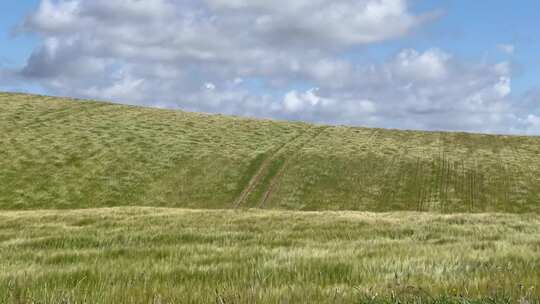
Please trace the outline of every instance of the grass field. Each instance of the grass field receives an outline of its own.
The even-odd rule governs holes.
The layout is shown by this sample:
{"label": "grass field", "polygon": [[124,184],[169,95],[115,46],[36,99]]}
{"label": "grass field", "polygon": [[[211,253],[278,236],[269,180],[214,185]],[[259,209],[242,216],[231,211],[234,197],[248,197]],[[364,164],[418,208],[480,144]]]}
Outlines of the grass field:
{"label": "grass field", "polygon": [[467,303],[462,298],[504,303],[508,301],[531,303],[539,298],[538,277],[540,270],[540,217],[535,215],[511,215],[493,214],[471,215],[439,215],[419,213],[306,212],[163,209],[126,207],[110,209],[95,209],[72,211],[44,211],[4,212],[0,216],[0,302],[31,303],[34,298],[44,303],[360,303],[367,301],[378,303],[438,299],[443,303]]}
{"label": "grass field", "polygon": [[0,93],[0,303],[433,303],[540,303],[540,137],[482,135],[478,134],[405,131],[315,125],[200,114],[21,94]]}
{"label": "grass field", "polygon": [[205,115],[94,102],[84,102],[48,97],[0,93],[0,208],[13,210],[28,209],[59,209],[125,206],[148,206],[192,208],[259,208],[301,210],[417,211],[456,212],[500,212],[523,213],[540,212],[540,137],[499,136],[453,133],[408,132],[391,130],[321,126]]}

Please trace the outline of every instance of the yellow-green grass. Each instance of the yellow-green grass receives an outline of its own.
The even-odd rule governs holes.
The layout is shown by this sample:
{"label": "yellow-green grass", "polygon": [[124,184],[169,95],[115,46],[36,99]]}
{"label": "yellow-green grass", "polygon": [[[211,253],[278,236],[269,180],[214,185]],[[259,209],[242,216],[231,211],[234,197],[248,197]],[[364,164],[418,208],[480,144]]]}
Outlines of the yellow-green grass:
{"label": "yellow-green grass", "polygon": [[482,135],[478,134],[404,131],[315,125],[200,114],[31,95],[0,93],[0,303],[427,303],[540,303],[540,137]]}
{"label": "yellow-green grass", "polygon": [[195,208],[258,208],[300,210],[421,211],[451,213],[478,212],[539,213],[540,206],[540,137],[498,136],[459,133],[420,132],[314,125],[198,114],[103,103],[18,94],[0,93],[0,210],[92,208],[120,206],[141,206]]}
{"label": "yellow-green grass", "polygon": [[0,213],[0,303],[366,303],[389,303],[408,302],[472,303],[476,300],[491,303],[505,302],[538,303],[540,296],[539,276],[540,272],[540,215],[478,214],[457,214],[449,215],[408,212],[380,213],[352,212],[316,212],[245,210],[202,210],[119,207],[63,211],[8,211]]}

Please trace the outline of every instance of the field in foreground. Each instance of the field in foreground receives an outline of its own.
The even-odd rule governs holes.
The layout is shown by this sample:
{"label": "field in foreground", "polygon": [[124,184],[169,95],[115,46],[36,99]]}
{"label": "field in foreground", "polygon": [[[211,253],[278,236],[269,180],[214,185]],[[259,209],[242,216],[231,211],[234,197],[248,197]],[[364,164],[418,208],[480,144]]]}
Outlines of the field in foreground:
{"label": "field in foreground", "polygon": [[203,210],[165,209],[127,207],[123,208],[64,211],[7,211],[0,214],[0,303],[364,303],[397,303],[396,299],[412,301],[439,301],[443,303],[473,303],[467,301],[539,303],[540,295],[538,276],[540,269],[540,215],[468,214],[442,215],[402,212],[390,213]]}

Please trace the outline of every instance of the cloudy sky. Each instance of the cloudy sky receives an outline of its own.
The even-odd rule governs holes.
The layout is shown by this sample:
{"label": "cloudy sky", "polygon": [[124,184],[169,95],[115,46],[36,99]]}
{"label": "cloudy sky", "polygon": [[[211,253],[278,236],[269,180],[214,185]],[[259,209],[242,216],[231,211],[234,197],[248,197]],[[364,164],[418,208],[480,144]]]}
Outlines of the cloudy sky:
{"label": "cloudy sky", "polygon": [[408,129],[473,131],[493,133],[540,134],[540,17],[540,0],[498,0],[482,1],[460,0],[99,0],[5,0],[0,3],[0,90],[88,98],[156,107],[335,124]]}

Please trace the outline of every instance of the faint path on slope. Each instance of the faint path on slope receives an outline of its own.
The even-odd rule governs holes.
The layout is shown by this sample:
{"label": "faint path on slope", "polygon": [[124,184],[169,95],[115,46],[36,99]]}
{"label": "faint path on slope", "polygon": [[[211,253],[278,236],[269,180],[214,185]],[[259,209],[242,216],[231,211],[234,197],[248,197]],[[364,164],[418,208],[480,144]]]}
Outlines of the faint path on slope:
{"label": "faint path on slope", "polygon": [[291,143],[292,143],[305,134],[308,131],[304,131],[294,137],[289,141],[285,143],[263,161],[255,174],[253,175],[245,189],[241,192],[240,196],[235,200],[234,205],[235,209],[241,206],[246,200],[260,182],[273,160]]}
{"label": "faint path on slope", "polygon": [[302,148],[312,142],[323,132],[329,127],[318,127],[319,129],[313,136],[304,142],[299,144],[294,153],[292,153],[290,157],[287,157],[275,176],[271,180],[268,188],[265,192],[263,196],[258,205],[258,208],[263,208],[266,203],[271,197],[275,191],[281,180],[281,179],[285,172],[285,170],[298,152]]}

